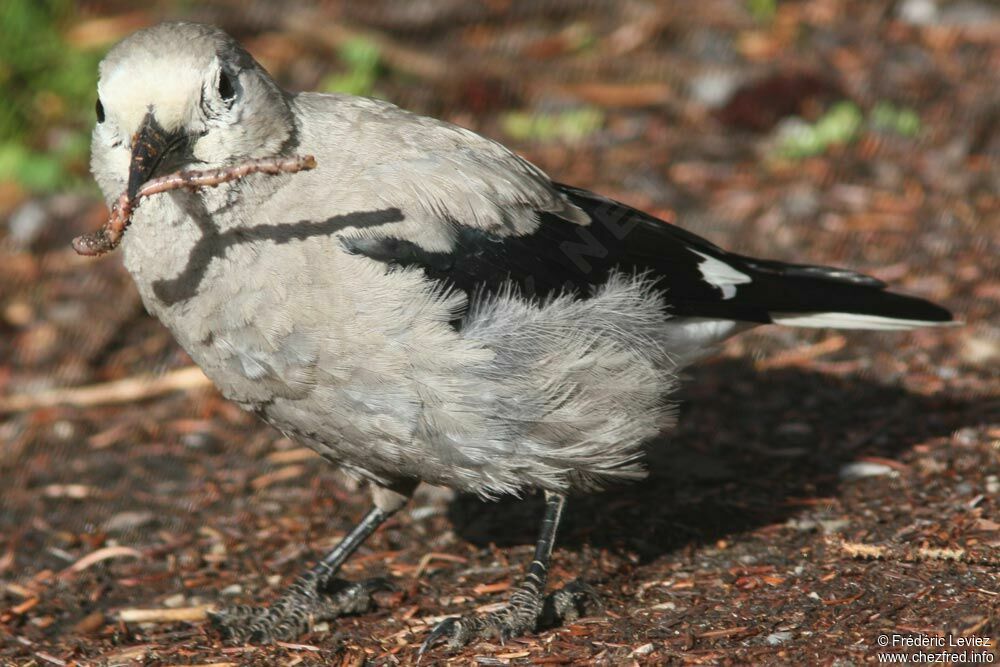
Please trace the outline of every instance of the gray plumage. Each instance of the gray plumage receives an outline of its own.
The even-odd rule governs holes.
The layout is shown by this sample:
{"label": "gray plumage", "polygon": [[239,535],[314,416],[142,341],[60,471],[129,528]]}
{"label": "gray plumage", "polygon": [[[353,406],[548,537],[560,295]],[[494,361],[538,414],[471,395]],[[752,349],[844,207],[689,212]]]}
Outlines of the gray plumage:
{"label": "gray plumage", "polygon": [[[110,205],[129,184],[142,134],[152,128],[165,140],[140,179],[175,169],[228,166],[250,158],[298,153],[315,155],[317,169],[293,175],[254,175],[210,190],[170,192],[144,200],[123,240],[124,260],[149,311],[160,319],[224,395],[348,470],[377,484],[377,505],[391,513],[419,481],[425,481],[487,496],[538,489],[560,495],[642,475],[641,445],[674,422],[669,399],[678,369],[703,356],[722,339],[763,322],[870,328],[910,328],[948,319],[925,302],[884,292],[879,282],[845,271],[765,262],[732,255],[681,230],[642,217],[639,229],[654,245],[605,236],[621,248],[592,252],[575,265],[544,261],[554,251],[569,255],[565,234],[594,232],[606,211],[642,214],[594,195],[555,184],[543,172],[495,142],[448,123],[418,116],[381,101],[346,96],[284,92],[234,40],[212,27],[173,22],[142,31],[121,42],[101,64],[99,92],[104,118],[94,129],[92,169]],[[530,294],[513,278],[533,265],[586,289]],[[552,504],[552,538],[562,504]]]}
{"label": "gray plumage", "polygon": [[[489,496],[537,487],[563,492],[576,483],[590,487],[609,477],[636,477],[640,444],[670,423],[672,414],[666,401],[677,364],[668,355],[665,306],[642,280],[621,275],[592,300],[557,299],[546,304],[528,303],[513,292],[470,305],[466,296],[429,283],[417,269],[387,272],[381,263],[346,252],[339,237],[388,236],[410,239],[429,250],[451,250],[456,222],[504,234],[531,231],[541,210],[585,222],[584,215],[552,188],[546,175],[498,144],[447,123],[411,114],[385,102],[338,95],[280,94],[263,71],[250,62],[240,78],[245,93],[260,92],[233,125],[210,129],[192,150],[198,165],[218,166],[294,148],[317,156],[318,169],[293,176],[257,176],[201,193],[176,192],[144,201],[123,241],[124,259],[148,310],[158,317],[227,397],[351,471],[385,484],[408,476]],[[165,129],[192,124],[201,91],[182,87],[205,79],[220,48],[238,62],[249,62],[239,46],[214,29],[188,24],[168,24],[137,34],[120,44],[102,65],[99,91],[107,119],[95,128],[93,170],[110,204],[124,190],[128,171],[128,140],[143,114],[118,110],[134,98],[144,110],[151,101]],[[286,240],[253,237],[251,229],[398,208],[404,219],[373,228],[346,224],[331,234]],[[204,238],[246,229],[239,243],[203,244]],[[161,55],[177,42],[188,45],[179,63]],[[190,106],[164,104],[183,90]],[[458,332],[448,322],[464,312],[465,326]]]}

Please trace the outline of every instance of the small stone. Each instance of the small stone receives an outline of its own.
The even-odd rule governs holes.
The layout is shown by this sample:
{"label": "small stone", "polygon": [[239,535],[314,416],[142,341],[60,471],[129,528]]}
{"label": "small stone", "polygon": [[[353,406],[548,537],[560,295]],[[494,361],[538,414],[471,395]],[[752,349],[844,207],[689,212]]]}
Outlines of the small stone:
{"label": "small stone", "polygon": [[809,532],[814,530],[819,526],[818,522],[811,519],[792,517],[787,522],[787,526],[800,532]]}
{"label": "small stone", "polygon": [[976,428],[967,427],[958,430],[953,435],[953,440],[954,444],[966,447],[973,447],[977,445],[979,441],[979,433]]}
{"label": "small stone", "polygon": [[1000,360],[1000,330],[992,329],[972,334],[965,338],[959,352],[964,361],[974,364],[983,364],[990,363]]}
{"label": "small stone", "polygon": [[841,532],[847,528],[850,524],[850,520],[823,520],[818,523],[822,527],[824,534],[831,534]]}
{"label": "small stone", "polygon": [[793,637],[793,632],[783,631],[785,632],[776,632],[769,635],[765,638],[766,643],[771,646],[777,646],[787,641]]}
{"label": "small stone", "polygon": [[990,475],[986,477],[985,484],[985,488],[988,494],[993,495],[1000,494],[1000,478],[995,475]]}
{"label": "small stone", "polygon": [[44,207],[36,200],[29,200],[15,211],[8,220],[9,233],[8,238],[15,248],[21,250],[28,248],[42,233],[50,220],[50,216]]}
{"label": "small stone", "polygon": [[203,432],[186,433],[181,437],[181,441],[185,447],[195,450],[200,450],[209,449],[214,443],[215,439],[211,433]]}
{"label": "small stone", "polygon": [[740,82],[736,74],[725,72],[707,72],[694,77],[689,84],[691,96],[698,102],[710,108],[722,107],[729,99]]}
{"label": "small stone", "polygon": [[781,202],[786,213],[793,218],[802,219],[814,217],[819,213],[822,207],[820,196],[816,188],[811,185],[792,186]]}
{"label": "small stone", "polygon": [[655,648],[652,643],[647,643],[636,648],[632,650],[632,655],[637,656],[643,656],[653,652]]}
{"label": "small stone", "polygon": [[939,12],[937,4],[934,0],[905,0],[898,5],[897,13],[898,17],[905,22],[917,25],[930,25],[937,21]]}
{"label": "small stone", "polygon": [[153,522],[156,516],[150,511],[123,511],[114,515],[104,522],[103,527],[108,532],[123,532],[141,527]]}
{"label": "small stone", "polygon": [[53,424],[53,432],[56,437],[62,440],[68,440],[74,437],[76,430],[73,424],[66,420],[59,420]]}
{"label": "small stone", "polygon": [[165,599],[162,603],[164,607],[171,608],[178,608],[184,606],[186,603],[186,599],[185,595],[180,592]]}
{"label": "small stone", "polygon": [[224,588],[219,591],[221,595],[238,595],[242,594],[243,590],[242,586],[239,584],[232,584]]}
{"label": "small stone", "polygon": [[410,511],[411,518],[416,522],[423,521],[433,516],[439,515],[446,512],[446,508],[440,506],[426,505],[424,506],[416,507]]}

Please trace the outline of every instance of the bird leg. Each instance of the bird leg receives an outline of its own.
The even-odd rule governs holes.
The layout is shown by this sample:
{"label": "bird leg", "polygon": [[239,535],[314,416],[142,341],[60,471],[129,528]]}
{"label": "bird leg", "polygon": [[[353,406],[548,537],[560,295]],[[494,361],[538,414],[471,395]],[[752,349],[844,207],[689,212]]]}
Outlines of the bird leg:
{"label": "bird leg", "polygon": [[500,610],[483,614],[475,614],[445,619],[431,631],[420,650],[421,655],[441,640],[445,640],[450,648],[454,649],[465,645],[474,639],[498,638],[502,641],[534,630],[541,626],[554,625],[566,620],[573,620],[600,605],[598,595],[589,585],[576,581],[545,598],[544,594],[554,541],[565,502],[565,495],[546,492],[546,508],[534,556],[524,579],[511,595],[508,604]]}
{"label": "bird leg", "polygon": [[208,613],[210,621],[228,639],[240,642],[263,643],[294,640],[317,623],[349,614],[364,613],[371,608],[371,593],[392,588],[385,579],[375,579],[354,583],[345,581],[335,576],[343,563],[395,510],[387,511],[375,505],[365,516],[321,561],[290,585],[284,594],[269,607],[241,605],[226,608]]}

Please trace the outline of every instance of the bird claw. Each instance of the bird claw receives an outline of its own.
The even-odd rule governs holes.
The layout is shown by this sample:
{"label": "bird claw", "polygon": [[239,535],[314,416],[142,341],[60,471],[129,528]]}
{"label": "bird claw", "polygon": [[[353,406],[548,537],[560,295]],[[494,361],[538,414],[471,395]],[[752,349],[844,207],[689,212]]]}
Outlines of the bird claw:
{"label": "bird claw", "polygon": [[422,644],[418,652],[418,657],[421,656],[441,641],[448,637],[448,643],[451,648],[459,647],[451,645],[453,638],[459,636],[461,632],[461,619],[458,617],[449,617],[438,623],[430,632]]}
{"label": "bird claw", "polygon": [[483,639],[497,638],[502,643],[528,632],[541,628],[554,626],[566,621],[573,621],[583,616],[597,613],[603,606],[596,590],[581,580],[576,580],[542,599],[536,595],[511,597],[518,602],[490,613],[447,618],[436,625],[427,636],[417,654],[421,656],[445,640],[451,650],[460,648],[476,638]]}
{"label": "bird claw", "polygon": [[363,613],[372,607],[371,595],[378,591],[395,589],[394,585],[382,577],[358,582],[349,582],[332,577],[324,579],[310,572],[293,583],[285,594],[268,607],[240,605],[209,612],[208,617],[212,625],[229,641],[247,643],[266,643],[295,640],[319,622],[331,620],[344,615]]}
{"label": "bird claw", "polygon": [[448,648],[453,650],[461,648],[475,639],[498,639],[502,645],[513,638],[535,629],[537,624],[539,604],[524,608],[511,605],[490,613],[465,615],[461,617],[450,617],[440,622],[430,633],[423,643],[418,655],[421,655],[446,639]]}
{"label": "bird claw", "polygon": [[598,614],[603,611],[604,606],[600,596],[594,588],[582,580],[578,579],[567,584],[562,588],[553,592],[546,597],[538,625],[543,628],[552,627],[584,617]]}
{"label": "bird claw", "polygon": [[[389,580],[383,577],[376,577],[356,582],[353,582],[337,578],[332,578],[319,588],[324,595],[332,597],[335,603],[342,608],[347,609],[357,606],[359,611],[349,613],[362,613],[370,608],[372,595],[377,592],[395,592],[400,589]],[[350,612],[342,612],[341,615]]]}

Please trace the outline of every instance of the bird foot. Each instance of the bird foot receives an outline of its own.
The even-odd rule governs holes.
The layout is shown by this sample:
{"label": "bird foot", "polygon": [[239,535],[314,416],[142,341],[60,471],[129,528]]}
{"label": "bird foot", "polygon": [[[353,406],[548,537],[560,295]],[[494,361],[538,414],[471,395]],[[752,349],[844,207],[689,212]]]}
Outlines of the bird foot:
{"label": "bird foot", "polygon": [[538,628],[548,628],[572,622],[582,617],[595,615],[603,612],[603,604],[599,595],[595,589],[584,581],[578,579],[567,584],[562,588],[553,592],[546,597],[538,623]]}
{"label": "bird foot", "polygon": [[597,611],[602,607],[599,596],[593,588],[578,579],[544,598],[529,587],[519,587],[511,596],[511,601],[503,608],[493,612],[453,617],[444,620],[435,626],[423,643],[419,652],[421,655],[439,643],[445,642],[450,649],[459,649],[475,639],[498,638],[502,642],[542,627],[551,627],[566,621],[571,621]]}
{"label": "bird foot", "polygon": [[350,582],[317,572],[312,570],[295,581],[282,596],[269,607],[242,605],[229,607],[209,613],[209,620],[225,639],[235,643],[269,643],[277,641],[291,641],[308,631],[317,623],[334,619],[344,615],[363,613],[372,608],[372,593],[382,590],[392,590],[392,585],[384,579],[372,579],[359,582]]}

